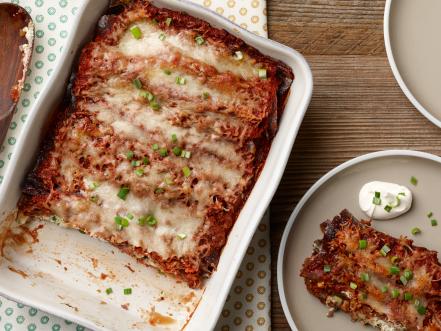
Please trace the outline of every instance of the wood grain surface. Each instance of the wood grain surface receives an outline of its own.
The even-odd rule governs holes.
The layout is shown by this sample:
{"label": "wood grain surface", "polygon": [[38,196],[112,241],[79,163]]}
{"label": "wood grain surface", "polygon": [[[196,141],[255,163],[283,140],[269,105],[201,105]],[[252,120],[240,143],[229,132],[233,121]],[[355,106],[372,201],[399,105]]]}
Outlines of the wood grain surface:
{"label": "wood grain surface", "polygon": [[413,149],[441,155],[441,130],[432,124],[415,109],[401,91],[392,74],[385,52],[383,38],[383,15],[385,0],[268,0],[268,12],[270,37],[299,51],[305,56],[311,66],[314,78],[314,91],[312,101],[304,120],[280,185],[271,205],[272,288],[272,330],[289,330],[278,296],[276,276],[276,264],[280,238],[289,216],[296,204],[309,187],[324,174],[341,163],[362,154],[385,149]]}

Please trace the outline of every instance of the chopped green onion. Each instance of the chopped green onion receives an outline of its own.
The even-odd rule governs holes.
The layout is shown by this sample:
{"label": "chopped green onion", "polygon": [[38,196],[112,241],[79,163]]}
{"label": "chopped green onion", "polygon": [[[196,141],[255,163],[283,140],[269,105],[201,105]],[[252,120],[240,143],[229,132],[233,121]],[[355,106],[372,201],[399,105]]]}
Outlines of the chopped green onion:
{"label": "chopped green onion", "polygon": [[195,42],[199,45],[203,45],[205,43],[205,39],[201,36],[196,36],[195,38]]}
{"label": "chopped green onion", "polygon": [[134,152],[132,151],[128,151],[126,154],[126,158],[129,160],[131,160],[134,156]]}
{"label": "chopped green onion", "polygon": [[421,315],[425,315],[426,313],[426,307],[422,306],[424,305],[419,304],[417,307],[417,312]]}
{"label": "chopped green onion", "polygon": [[399,197],[397,196],[396,195],[395,203],[392,204],[391,202],[390,207],[394,208],[398,207],[401,203],[401,201]]}
{"label": "chopped green onion", "polygon": [[267,70],[265,69],[259,69],[258,72],[258,77],[262,79],[266,79],[267,77]]}
{"label": "chopped green onion", "polygon": [[136,39],[140,39],[142,37],[142,33],[139,27],[138,26],[134,26],[130,28],[130,30],[132,34],[132,36]]}
{"label": "chopped green onion", "polygon": [[123,290],[124,295],[131,295],[132,293],[132,288],[127,288]]}
{"label": "chopped green onion", "polygon": [[331,266],[329,265],[324,265],[323,270],[325,273],[329,273],[331,270]]}
{"label": "chopped green onion", "polygon": [[176,143],[178,139],[177,140],[177,135],[176,134],[172,134],[171,137],[173,143]]}
{"label": "chopped green onion", "polygon": [[154,192],[156,194],[164,193],[165,191],[163,188],[159,187],[157,187]]}
{"label": "chopped green onion", "polygon": [[126,200],[126,198],[130,190],[128,187],[123,186],[123,188],[122,186],[117,194],[118,197],[123,200]]}
{"label": "chopped green onion", "polygon": [[159,149],[159,145],[155,143],[155,144],[152,145],[152,149],[155,151],[157,151]]}
{"label": "chopped green onion", "polygon": [[130,220],[133,220],[134,217],[133,214],[130,213],[125,216]]}
{"label": "chopped green onion", "polygon": [[381,248],[380,253],[383,256],[387,256],[387,255],[390,251],[391,250],[386,244]]}
{"label": "chopped green onion", "polygon": [[191,169],[187,166],[186,166],[182,168],[182,171],[185,177],[189,177],[191,174]]}
{"label": "chopped green onion", "polygon": [[366,282],[370,280],[370,278],[368,273],[361,273],[360,276],[361,279]]}
{"label": "chopped green onion", "polygon": [[143,163],[144,165],[148,165],[150,162],[148,157],[144,157],[143,159]]}
{"label": "chopped green onion", "polygon": [[427,215],[428,218],[431,218],[433,216],[433,212],[429,212]]}
{"label": "chopped green onion", "polygon": [[164,180],[164,182],[168,185],[173,185],[174,183],[174,181],[170,178],[166,177]]}
{"label": "chopped green onion", "polygon": [[177,76],[176,79],[176,83],[179,85],[185,85],[186,83],[186,79],[185,77]]}
{"label": "chopped green onion", "polygon": [[359,249],[366,249],[367,247],[367,240],[363,239],[362,239],[360,240],[359,241]]}
{"label": "chopped green onion", "polygon": [[406,279],[407,280],[411,280],[413,277],[413,272],[410,270],[406,269],[403,274]]}
{"label": "chopped green onion", "polygon": [[397,289],[393,289],[391,294],[392,298],[398,298],[400,294],[399,290]]}
{"label": "chopped green onion", "polygon": [[156,218],[152,215],[145,215],[138,219],[138,224],[143,226],[144,225],[154,226],[158,223],[157,222]]}
{"label": "chopped green onion", "polygon": [[185,158],[189,159],[191,156],[191,152],[189,151],[184,150],[182,151],[180,156],[183,158]]}
{"label": "chopped green onion", "polygon": [[374,194],[374,195],[376,198],[380,198],[381,196],[381,192],[376,191]]}
{"label": "chopped green onion", "polygon": [[431,221],[431,225],[433,226],[437,226],[438,224],[437,220],[436,219],[432,219]]}
{"label": "chopped green onion", "polygon": [[242,52],[240,51],[236,51],[234,55],[234,59],[239,61],[243,59],[244,57]]}
{"label": "chopped green onion", "polygon": [[207,92],[203,92],[202,95],[203,99],[206,100],[210,97],[210,94]]}
{"label": "chopped green onion", "polygon": [[151,100],[149,104],[152,109],[156,111],[158,111],[160,108],[160,104],[155,100]]}
{"label": "chopped green onion", "polygon": [[359,297],[361,300],[366,300],[368,296],[366,293],[361,293],[360,292]]}
{"label": "chopped green onion", "polygon": [[387,286],[383,286],[381,289],[382,294],[383,293],[387,293],[388,291],[388,287]]}
{"label": "chopped green onion", "polygon": [[414,227],[411,231],[412,234],[415,235],[419,234],[421,233],[421,229],[417,227]]}
{"label": "chopped green onion", "polygon": [[168,156],[168,152],[167,148],[164,147],[159,149],[159,154],[163,157],[164,157]]}
{"label": "chopped green onion", "polygon": [[139,160],[133,160],[132,162],[131,160],[131,164],[133,167],[137,167],[141,165],[141,161]]}
{"label": "chopped green onion", "polygon": [[96,195],[92,195],[91,197],[90,195],[90,199],[89,197],[90,201],[91,201],[95,203],[99,202],[98,201],[98,196]]}
{"label": "chopped green onion", "polygon": [[350,288],[354,290],[357,289],[357,284],[353,282],[350,283]]}
{"label": "chopped green onion", "polygon": [[390,274],[394,275],[398,275],[400,273],[400,269],[399,268],[395,266],[391,266],[389,271],[390,273]]}
{"label": "chopped green onion", "polygon": [[166,35],[163,33],[162,32],[159,36],[159,38],[162,42],[163,41],[166,39]]}
{"label": "chopped green onion", "polygon": [[113,289],[111,288],[107,288],[106,290],[106,294],[109,295],[112,293],[113,293]]}
{"label": "chopped green onion", "polygon": [[89,185],[89,189],[92,190],[94,190],[99,187],[99,183],[95,182],[91,182]]}
{"label": "chopped green onion", "polygon": [[401,277],[400,275],[400,280],[403,285],[406,286],[408,282],[408,281],[404,275],[402,275]]}
{"label": "chopped green onion", "polygon": [[168,17],[165,22],[167,26],[170,26],[172,22],[172,18]]}
{"label": "chopped green onion", "polygon": [[391,259],[390,259],[393,264],[395,264],[395,263],[399,258],[396,256],[392,256]]}
{"label": "chopped green onion", "polygon": [[392,209],[393,207],[390,205],[386,205],[384,208],[385,211],[389,213]]}
{"label": "chopped green onion", "polygon": [[138,177],[142,177],[144,174],[144,169],[142,168],[138,168],[140,169],[136,169],[134,172]]}
{"label": "chopped green onion", "polygon": [[410,180],[411,184],[415,186],[418,184],[418,179],[416,177],[412,176]]}
{"label": "chopped green onion", "polygon": [[177,233],[177,238],[181,240],[184,240],[187,236],[187,235],[183,233],[179,233],[178,235]]}
{"label": "chopped green onion", "polygon": [[164,69],[163,72],[167,75],[171,75],[172,71],[168,69]]}
{"label": "chopped green onion", "polygon": [[117,225],[119,230],[121,230],[125,227],[128,227],[129,225],[129,220],[125,218],[118,215],[114,217],[114,220]]}
{"label": "chopped green onion", "polygon": [[404,295],[404,299],[405,301],[409,301],[413,299],[413,295],[410,293],[409,292],[405,292]]}
{"label": "chopped green onion", "polygon": [[180,156],[182,151],[182,149],[180,147],[176,146],[172,149],[173,153],[177,156]]}
{"label": "chopped green onion", "polygon": [[372,203],[375,205],[381,205],[381,199],[376,197],[373,197],[373,199]]}
{"label": "chopped green onion", "polygon": [[404,192],[401,192],[397,194],[400,195],[405,196],[405,193]]}
{"label": "chopped green onion", "polygon": [[141,80],[137,78],[133,80],[133,84],[137,89],[141,89],[142,87],[142,82],[140,81]]}
{"label": "chopped green onion", "polygon": [[139,95],[144,98],[148,100],[150,102],[154,100],[154,96],[151,92],[143,90],[139,92]]}

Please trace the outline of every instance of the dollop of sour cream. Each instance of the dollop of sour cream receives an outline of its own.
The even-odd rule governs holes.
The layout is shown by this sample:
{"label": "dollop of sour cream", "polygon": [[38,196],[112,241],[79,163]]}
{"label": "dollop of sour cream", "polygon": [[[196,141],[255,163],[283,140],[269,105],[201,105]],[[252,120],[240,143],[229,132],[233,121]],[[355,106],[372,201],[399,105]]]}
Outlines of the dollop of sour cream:
{"label": "dollop of sour cream", "polygon": [[387,219],[391,219],[399,216],[407,212],[411,208],[412,202],[412,192],[407,187],[393,183],[378,181],[373,181],[363,185],[359,193],[359,204],[362,211],[369,217],[380,220]]}

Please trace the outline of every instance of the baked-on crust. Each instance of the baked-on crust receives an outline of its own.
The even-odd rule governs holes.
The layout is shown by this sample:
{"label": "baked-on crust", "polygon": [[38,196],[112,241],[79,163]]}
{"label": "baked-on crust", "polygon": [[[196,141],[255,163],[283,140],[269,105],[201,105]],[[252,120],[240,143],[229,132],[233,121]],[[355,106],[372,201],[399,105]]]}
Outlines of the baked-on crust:
{"label": "baked-on crust", "polygon": [[[340,309],[350,314],[352,318],[383,330],[441,330],[441,268],[435,251],[413,245],[412,241],[404,237],[397,239],[376,230],[364,222],[359,222],[345,209],[336,217],[321,224],[324,235],[322,240],[316,242],[316,248],[312,256],[305,260],[301,273],[309,292],[333,309]],[[364,243],[360,246],[360,240],[366,240],[367,246],[363,249]]]}
{"label": "baked-on crust", "polygon": [[[278,124],[293,77],[291,70],[285,65],[266,56],[225,31],[211,27],[208,23],[183,13],[157,8],[146,1],[137,0],[124,7],[120,13],[104,16],[100,21],[95,39],[83,48],[71,88],[71,102],[61,112],[43,147],[36,166],[26,179],[19,207],[23,215],[42,217],[53,215],[64,226],[79,229],[92,236],[108,241],[145,264],[152,265],[187,282],[192,287],[200,286],[202,277],[215,269],[229,233],[262,169]],[[129,189],[126,196],[117,197],[122,187]],[[132,34],[134,25],[140,29]]]}

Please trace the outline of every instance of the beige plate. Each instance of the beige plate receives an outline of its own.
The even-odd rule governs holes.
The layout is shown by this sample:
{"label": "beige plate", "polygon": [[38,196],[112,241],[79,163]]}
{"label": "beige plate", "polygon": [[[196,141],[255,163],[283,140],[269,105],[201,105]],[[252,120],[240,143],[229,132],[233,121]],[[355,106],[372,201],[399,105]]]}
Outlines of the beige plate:
{"label": "beige plate", "polygon": [[[366,331],[366,327],[357,323],[353,323],[345,313],[339,312],[332,318],[326,318],[327,309],[320,301],[307,292],[303,279],[299,274],[304,259],[311,255],[313,241],[323,237],[319,227],[320,223],[338,214],[342,209],[346,208],[359,218],[365,217],[358,206],[358,193],[364,183],[375,180],[395,182],[407,186],[413,193],[414,200],[411,210],[406,214],[388,221],[373,221],[374,228],[396,237],[403,235],[412,237],[417,245],[441,252],[441,224],[437,227],[432,227],[426,215],[430,210],[441,222],[441,158],[430,154],[412,151],[384,151],[369,154],[356,158],[341,165],[322,177],[303,197],[292,214],[283,235],[279,252],[277,269],[278,275],[278,286],[283,308],[292,330],[311,331],[334,330]],[[412,236],[409,231],[416,226],[421,227],[422,233],[417,236]],[[417,187],[410,184],[411,175],[418,179]]]}
{"label": "beige plate", "polygon": [[441,0],[388,0],[385,7],[384,32],[386,49],[389,61],[396,79],[404,93],[419,111],[437,126],[441,127],[441,95],[440,91],[441,81],[441,44],[440,40],[441,24]]}

